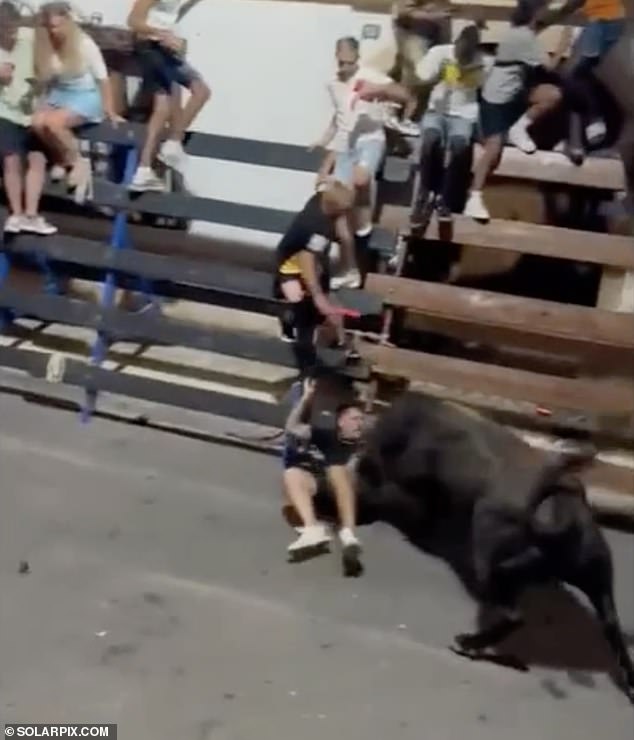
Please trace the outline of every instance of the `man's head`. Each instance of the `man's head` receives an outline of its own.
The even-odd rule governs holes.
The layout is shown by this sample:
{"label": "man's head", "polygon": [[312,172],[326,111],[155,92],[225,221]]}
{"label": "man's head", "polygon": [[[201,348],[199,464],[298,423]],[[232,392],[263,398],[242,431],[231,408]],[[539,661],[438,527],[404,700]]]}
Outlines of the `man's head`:
{"label": "man's head", "polygon": [[478,52],[480,41],[480,32],[477,24],[471,24],[463,28],[455,41],[454,48],[457,62],[462,67],[467,67],[473,64],[476,58]]}
{"label": "man's head", "polygon": [[12,49],[16,42],[20,18],[20,14],[16,6],[7,0],[2,1],[4,2],[0,2],[0,46],[8,50]]}
{"label": "man's head", "polygon": [[539,25],[540,18],[548,10],[548,0],[518,0],[516,7],[513,10],[510,17],[510,22],[512,26],[527,26],[535,28]]}
{"label": "man's head", "polygon": [[321,194],[322,204],[322,209],[326,215],[335,218],[339,217],[350,210],[354,206],[355,195],[354,191],[343,183],[338,181],[333,181],[327,185]]}
{"label": "man's head", "polygon": [[336,43],[336,57],[338,69],[338,76],[340,80],[346,81],[352,77],[358,71],[359,63],[359,43],[357,39],[353,37],[342,37]]}
{"label": "man's head", "polygon": [[336,411],[336,423],[339,436],[346,441],[355,442],[359,441],[363,432],[364,426],[364,413],[360,406],[356,403],[347,402],[340,405]]}

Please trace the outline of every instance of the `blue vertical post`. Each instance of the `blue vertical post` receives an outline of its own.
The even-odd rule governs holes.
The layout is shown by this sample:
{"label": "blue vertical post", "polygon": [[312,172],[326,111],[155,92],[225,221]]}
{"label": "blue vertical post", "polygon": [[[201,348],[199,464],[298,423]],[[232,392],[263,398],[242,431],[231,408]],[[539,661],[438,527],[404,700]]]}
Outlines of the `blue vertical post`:
{"label": "blue vertical post", "polygon": [[[121,250],[129,247],[129,235],[127,215],[126,210],[119,210],[115,216],[111,233],[110,246],[117,250]],[[115,271],[109,270],[106,275],[101,294],[100,305],[107,310],[113,306],[116,290]],[[108,344],[108,338],[104,331],[98,331],[91,353],[91,365],[99,367],[104,360]],[[125,152],[125,165],[122,180],[122,184],[127,186],[132,180],[138,164],[138,153],[136,147],[126,147]],[[89,421],[96,407],[97,390],[87,387],[85,391],[85,399],[81,414],[81,418],[84,423]]]}
{"label": "blue vertical post", "polygon": [[[10,262],[4,250],[0,250],[0,288],[9,275],[10,267]],[[3,333],[7,327],[11,322],[11,314],[9,310],[5,309],[0,309],[0,333]]]}

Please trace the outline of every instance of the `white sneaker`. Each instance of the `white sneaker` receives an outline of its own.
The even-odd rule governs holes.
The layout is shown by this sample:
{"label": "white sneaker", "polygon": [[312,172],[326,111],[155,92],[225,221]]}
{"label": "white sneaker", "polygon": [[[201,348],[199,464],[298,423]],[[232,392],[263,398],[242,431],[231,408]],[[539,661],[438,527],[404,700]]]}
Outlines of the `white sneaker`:
{"label": "white sneaker", "polygon": [[344,573],[345,577],[359,577],[363,571],[363,566],[361,561],[362,547],[360,542],[352,530],[348,528],[342,528],[339,532],[339,538],[342,548],[342,557]]}
{"label": "white sneaker", "polygon": [[607,133],[607,129],[605,123],[599,120],[596,120],[587,125],[585,129],[586,138],[589,144],[595,145],[604,139]]}
{"label": "white sneaker", "polygon": [[490,221],[490,214],[483,200],[482,193],[478,191],[472,191],[470,194],[464,209],[463,214],[472,218],[478,221]]}
{"label": "white sneaker", "polygon": [[405,136],[416,137],[420,136],[420,125],[410,119],[399,119],[395,116],[389,118],[386,122],[387,127],[400,133]]}
{"label": "white sneaker", "polygon": [[184,172],[187,156],[180,142],[172,139],[167,139],[162,145],[158,154],[158,159],[168,167],[182,174]]}
{"label": "white sneaker", "polygon": [[36,216],[24,216],[22,220],[22,231],[24,232],[46,236],[56,234],[58,230],[57,227],[47,221],[44,217],[38,215]]}
{"label": "white sneaker", "polygon": [[61,165],[53,165],[50,170],[49,175],[51,182],[59,182],[63,181],[66,177],[67,171],[65,167]]}
{"label": "white sneaker", "polygon": [[330,542],[330,536],[325,528],[321,523],[302,528],[299,537],[290,544],[287,549],[289,555],[294,555],[305,554],[313,550],[326,550]]}
{"label": "white sneaker", "polygon": [[526,123],[528,123],[521,119],[512,126],[508,133],[508,141],[514,146],[523,152],[529,154],[531,154],[538,150],[535,143],[529,135],[527,131]]}
{"label": "white sneaker", "polygon": [[352,529],[346,527],[341,529],[339,532],[339,537],[341,544],[345,550],[349,548],[355,550],[359,554],[361,553],[362,549],[360,541],[352,530]]}
{"label": "white sneaker", "polygon": [[358,289],[361,285],[361,275],[358,269],[353,268],[338,276],[332,277],[330,281],[330,288],[334,291],[344,288]]}
{"label": "white sneaker", "polygon": [[19,215],[12,214],[7,217],[4,224],[4,233],[13,234],[17,234],[22,231],[24,219],[23,216]]}
{"label": "white sneaker", "polygon": [[145,167],[139,166],[131,182],[128,186],[128,190],[135,192],[146,192],[150,191],[157,192],[164,192],[166,188],[164,183],[150,167]]}

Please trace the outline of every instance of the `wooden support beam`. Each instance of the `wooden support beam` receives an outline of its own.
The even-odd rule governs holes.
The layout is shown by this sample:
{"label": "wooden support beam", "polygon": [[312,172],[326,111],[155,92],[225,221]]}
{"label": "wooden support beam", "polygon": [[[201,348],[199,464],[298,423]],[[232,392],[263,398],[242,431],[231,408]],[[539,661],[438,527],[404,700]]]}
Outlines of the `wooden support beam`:
{"label": "wooden support beam", "polygon": [[428,330],[495,345],[508,344],[559,354],[569,353],[575,357],[591,358],[603,364],[612,363],[629,376],[634,362],[634,335],[631,317],[598,309],[527,298],[516,297],[498,293],[375,274],[370,274],[366,283],[366,291],[378,293],[387,304],[416,312]]}

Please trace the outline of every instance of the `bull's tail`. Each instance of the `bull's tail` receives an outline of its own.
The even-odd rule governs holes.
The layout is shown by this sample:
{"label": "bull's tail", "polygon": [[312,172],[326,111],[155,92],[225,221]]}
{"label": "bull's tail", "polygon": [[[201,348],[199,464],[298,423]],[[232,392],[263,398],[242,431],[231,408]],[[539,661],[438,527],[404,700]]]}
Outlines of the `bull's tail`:
{"label": "bull's tail", "polygon": [[557,493],[556,483],[562,475],[578,473],[593,463],[597,450],[592,445],[575,449],[574,451],[558,454],[556,458],[548,463],[542,472],[535,487],[529,496],[527,507],[528,514],[532,518],[542,503]]}

